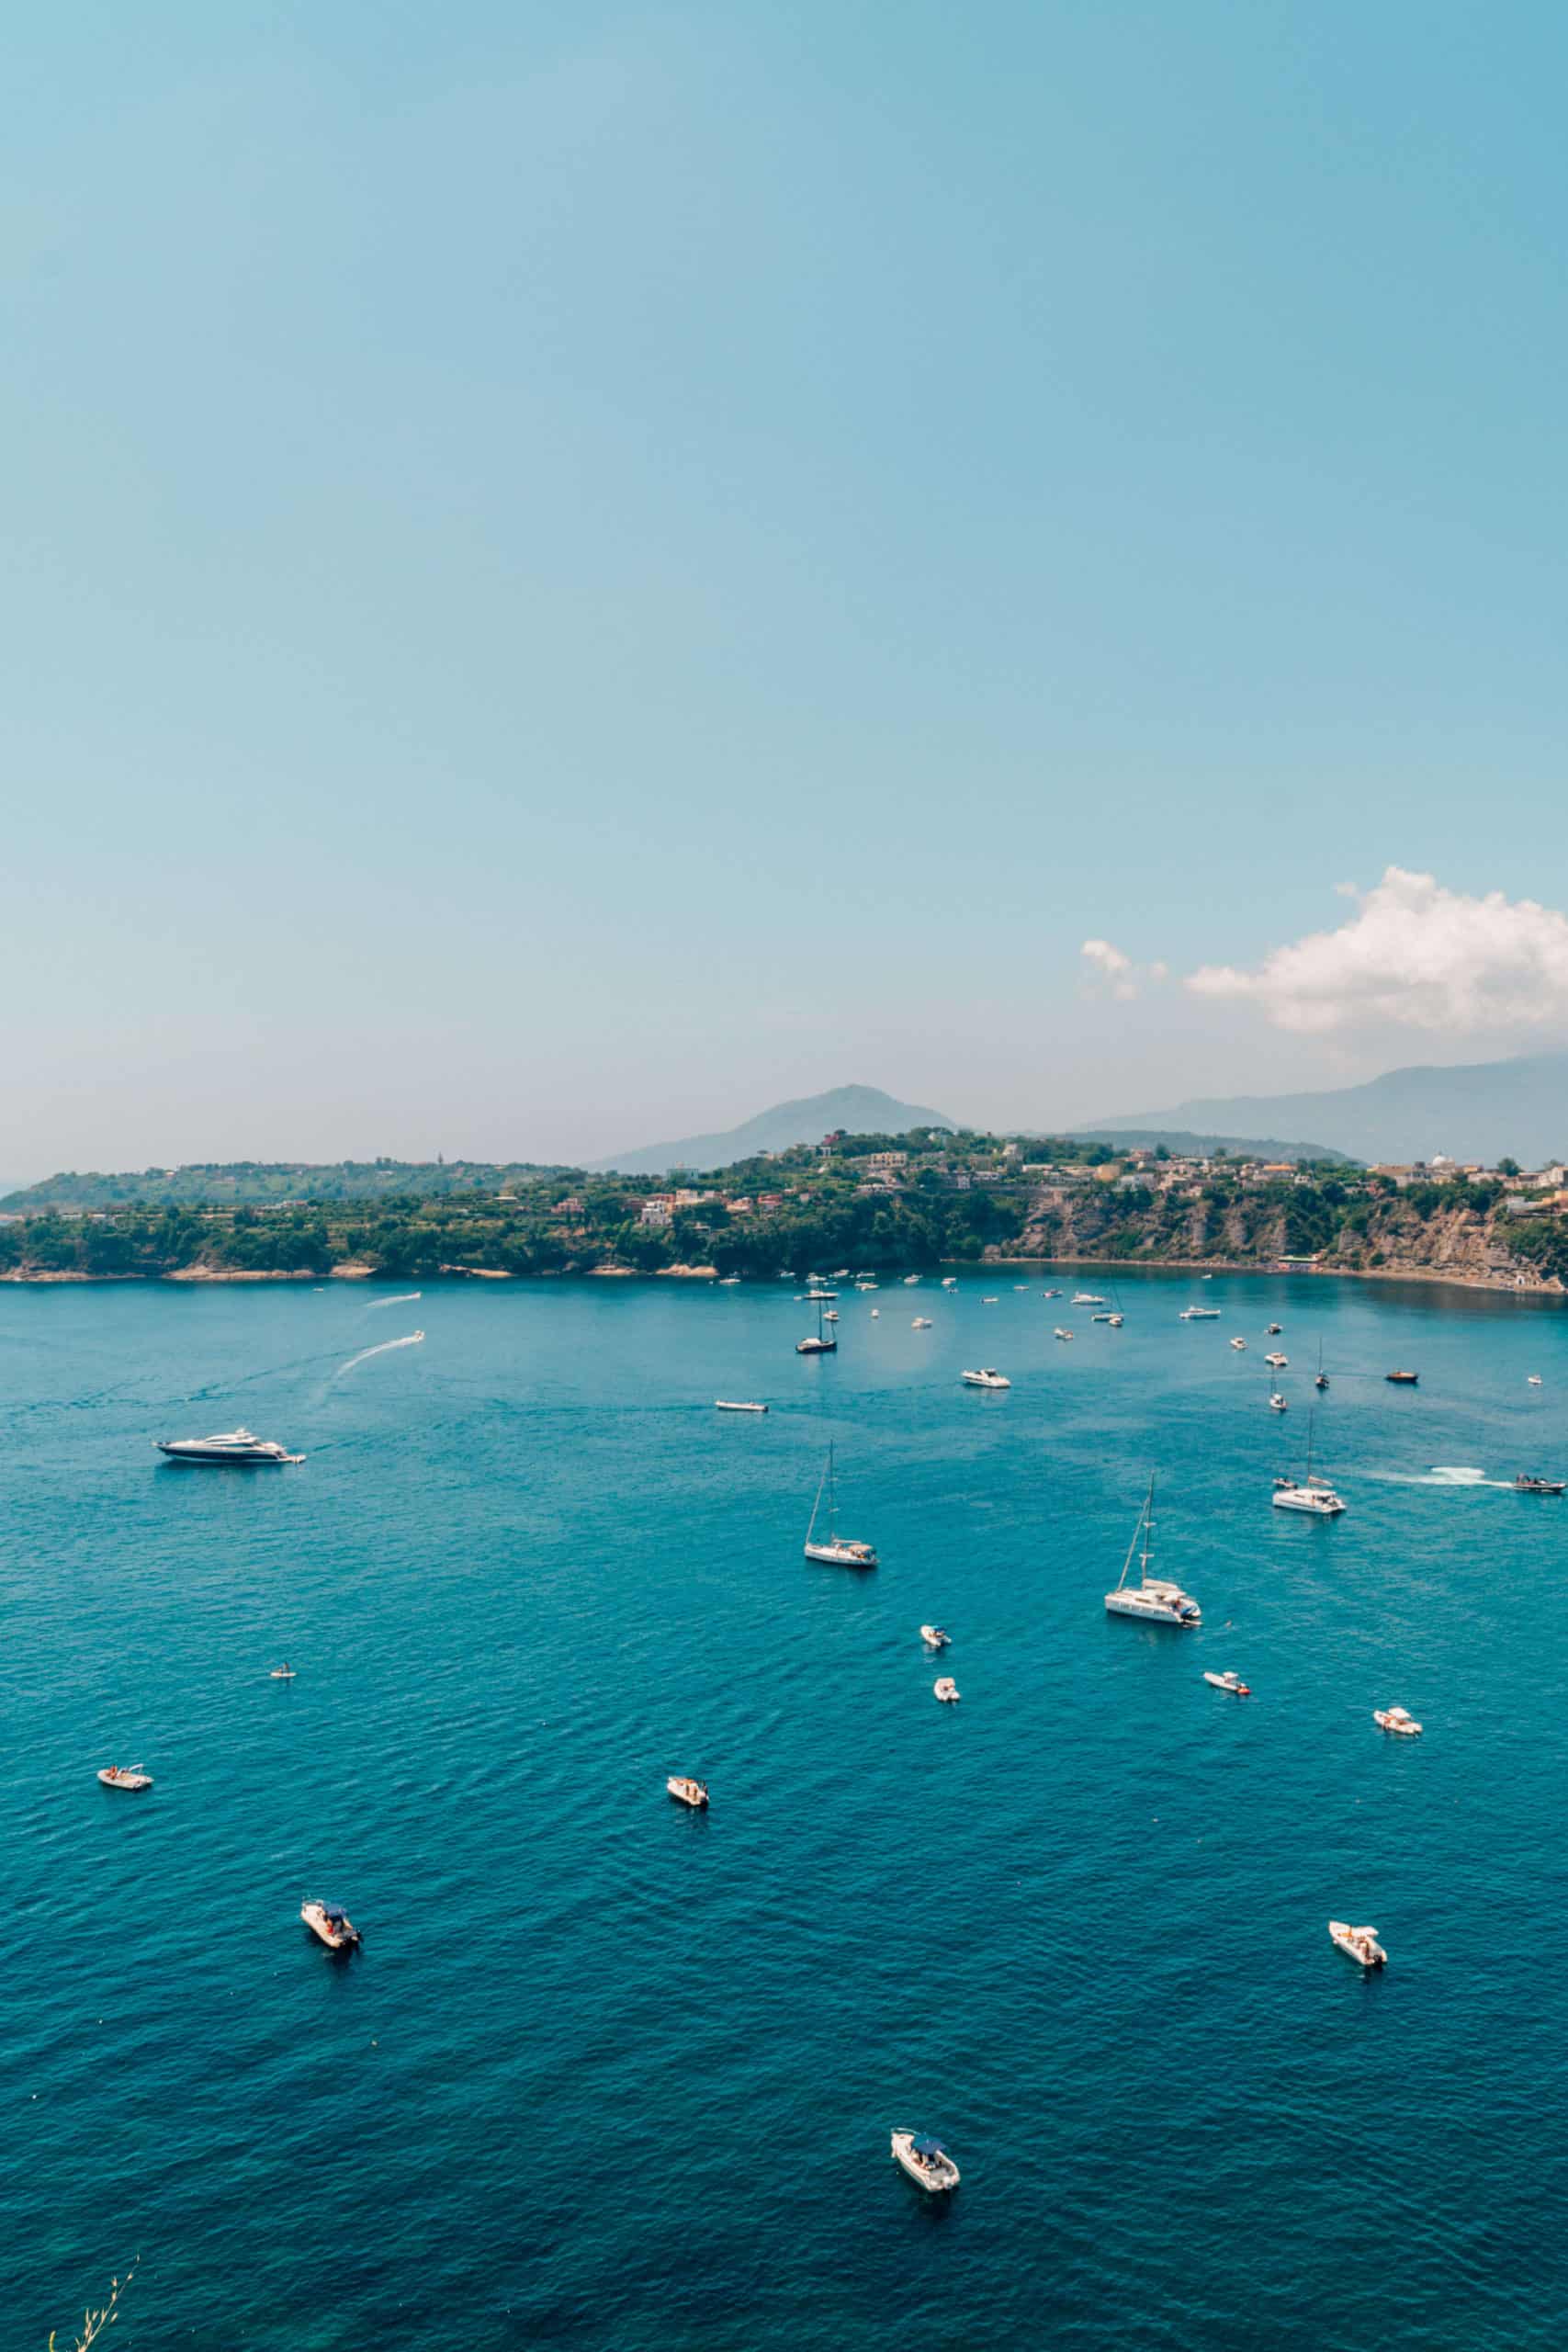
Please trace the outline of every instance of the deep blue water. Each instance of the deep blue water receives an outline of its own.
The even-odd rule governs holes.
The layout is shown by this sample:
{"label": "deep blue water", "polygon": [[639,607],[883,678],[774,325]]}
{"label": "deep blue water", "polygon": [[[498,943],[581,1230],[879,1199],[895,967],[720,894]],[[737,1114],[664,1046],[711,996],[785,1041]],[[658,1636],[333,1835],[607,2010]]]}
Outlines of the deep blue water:
{"label": "deep blue water", "polygon": [[[1542,1301],[1297,1278],[1125,1279],[1120,1333],[1006,1271],[842,1300],[837,1359],[795,1358],[807,1314],[786,1287],[606,1283],[439,1285],[411,1304],[358,1286],[0,1288],[0,1676],[9,1772],[0,1978],[8,2185],[0,2199],[0,2344],[29,2352],[140,2252],[117,2345],[327,2352],[374,2345],[681,2352],[1050,2346],[1136,2352],[1246,2346],[1559,2347],[1568,2302],[1561,2195],[1568,2085],[1562,1745],[1568,1506],[1430,1472],[1568,1469],[1568,1318]],[[1162,1474],[1158,1564],[1199,1596],[1204,1626],[1180,1635],[1104,1616],[1151,1467]],[[308,1453],[300,1468],[234,1474],[165,1466],[148,1442],[240,1421]],[[1271,1510],[1270,1473],[1301,1464],[1320,1339],[1334,1384],[1317,1417],[1318,1455],[1350,1507],[1327,1526]],[[827,1435],[838,1439],[842,1525],[881,1547],[874,1575],[807,1566],[800,1547]],[[926,2201],[888,2163],[891,2127],[942,2132],[965,2176],[951,2202]],[[298,1924],[307,1894],[344,1900],[367,1943],[336,1962]],[[1392,1963],[1367,1982],[1327,1942],[1330,1914],[1377,1924]],[[946,1623],[962,1705],[938,1707],[918,1625]],[[1283,1322],[1289,1417],[1268,1412],[1263,1324]],[[712,1812],[686,1815],[663,1792],[671,1769],[709,1779]],[[1425,1721],[1421,1742],[1383,1740],[1370,1713],[1397,1700]],[[102,1791],[94,1770],[117,1758],[155,1774],[144,1798]],[[956,1385],[977,1362],[1011,1373],[1005,1397]],[[1200,1679],[1234,1665],[1257,1694],[1237,1703]],[[767,1397],[767,1419],[715,1415],[716,1395]],[[1179,1324],[1188,1300],[1222,1306],[1221,1323]],[[338,1368],[418,1326],[427,1340]]]}

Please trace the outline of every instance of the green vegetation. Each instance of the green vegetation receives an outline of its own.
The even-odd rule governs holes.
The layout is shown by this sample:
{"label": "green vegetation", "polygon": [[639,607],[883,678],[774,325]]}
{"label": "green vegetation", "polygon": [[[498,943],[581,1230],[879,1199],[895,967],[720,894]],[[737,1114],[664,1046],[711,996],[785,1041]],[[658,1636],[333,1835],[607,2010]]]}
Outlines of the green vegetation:
{"label": "green vegetation", "polygon": [[1568,1230],[1543,1193],[1540,1214],[1509,1216],[1500,1180],[1440,1170],[1405,1186],[1339,1163],[1267,1168],[1217,1153],[1207,1161],[1066,1138],[1013,1138],[930,1129],[901,1136],[852,1136],[760,1159],[656,1193],[631,1178],[521,1166],[344,1163],[324,1170],[254,1163],[125,1176],[58,1177],[21,1196],[28,1212],[0,1219],[0,1272],[45,1277],[145,1277],[184,1272],[322,1277],[347,1262],[398,1280],[479,1271],[519,1275],[702,1266],[758,1278],[850,1267],[886,1272],[1004,1256],[1271,1264],[1283,1255],[1336,1266],[1453,1266],[1457,1271],[1568,1282]]}

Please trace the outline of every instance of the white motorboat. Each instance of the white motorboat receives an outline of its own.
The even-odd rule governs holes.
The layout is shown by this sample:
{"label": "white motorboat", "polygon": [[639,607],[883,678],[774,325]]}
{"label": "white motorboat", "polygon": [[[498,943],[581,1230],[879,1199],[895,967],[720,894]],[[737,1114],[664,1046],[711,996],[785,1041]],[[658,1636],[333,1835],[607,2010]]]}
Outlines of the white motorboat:
{"label": "white motorboat", "polygon": [[1271,1367],[1275,1369],[1288,1368],[1288,1357],[1280,1351],[1273,1351],[1266,1354],[1265,1361]]}
{"label": "white motorboat", "polygon": [[919,1272],[903,1277],[904,1286],[913,1286],[918,1284],[921,1278]]}
{"label": "white motorboat", "polygon": [[1005,1390],[1010,1388],[1010,1380],[994,1368],[984,1368],[976,1370],[964,1370],[961,1375],[962,1384],[979,1388],[993,1390]]}
{"label": "white motorboat", "polygon": [[667,1780],[667,1791],[671,1797],[694,1810],[708,1809],[709,1794],[706,1783],[694,1778],[682,1775],[670,1775]]}
{"label": "white motorboat", "polygon": [[1278,1390],[1270,1393],[1269,1403],[1270,1409],[1280,1412],[1288,1410],[1288,1400]]}
{"label": "white motorboat", "polygon": [[1278,1322],[1270,1322],[1266,1328],[1266,1336],[1280,1336],[1283,1327]]}
{"label": "white motorboat", "polygon": [[[1172,1581],[1150,1577],[1148,1571],[1153,1547],[1153,1498],[1155,1483],[1153,1476],[1116,1589],[1105,1595],[1106,1611],[1152,1623],[1190,1627],[1201,1623],[1201,1611],[1198,1602]],[[1135,1554],[1140,1553],[1140,1583],[1130,1587],[1126,1581]]]}
{"label": "white motorboat", "polygon": [[1062,1292],[1055,1288],[1050,1288],[1043,1291],[1042,1295],[1046,1298],[1056,1298],[1062,1296]]}
{"label": "white motorboat", "polygon": [[341,1905],[318,1900],[308,1900],[301,1906],[300,1918],[327,1948],[334,1952],[358,1946],[362,1940],[360,1933],[349,1919]]}
{"label": "white motorboat", "polygon": [[932,1328],[931,1318],[918,1317],[913,1319],[911,1328],[915,1329],[928,1329]]}
{"label": "white motorboat", "polygon": [[804,1295],[807,1303],[829,1303],[836,1300],[839,1295],[835,1289],[821,1287],[809,1287]]}
{"label": "white motorboat", "polygon": [[296,1670],[285,1661],[280,1667],[270,1670],[269,1679],[290,1680],[296,1678]]}
{"label": "white motorboat", "polygon": [[939,1650],[950,1645],[952,1636],[943,1629],[931,1624],[922,1624],[919,1630],[922,1640],[931,1648]]}
{"label": "white motorboat", "polygon": [[958,1285],[956,1277],[945,1277],[942,1278],[941,1286],[945,1290],[955,1289]]}
{"label": "white motorboat", "polygon": [[871,1319],[878,1319],[880,1311],[879,1309],[874,1307],[870,1311]]}
{"label": "white motorboat", "polygon": [[999,1304],[999,1298],[997,1295],[982,1295],[981,1304]]}
{"label": "white motorboat", "polygon": [[1075,1306],[1088,1306],[1092,1307],[1104,1306],[1109,1303],[1100,1295],[1080,1292],[1074,1295],[1069,1304]]}
{"label": "white motorboat", "polygon": [[830,1307],[825,1310],[823,1320],[828,1323],[837,1323],[840,1318],[838,1309]]}
{"label": "white motorboat", "polygon": [[1232,1349],[1240,1351],[1245,1351],[1247,1344],[1245,1339],[1238,1336],[1233,1338],[1230,1342]]}
{"label": "white motorboat", "polygon": [[113,1766],[101,1769],[96,1773],[97,1780],[105,1786],[130,1791],[145,1791],[153,1785],[152,1777],[144,1772],[140,1765],[130,1768]]}
{"label": "white motorboat", "polygon": [[1105,1319],[1111,1329],[1122,1329],[1124,1324],[1124,1317],[1122,1312],[1118,1311],[1110,1314]]}
{"label": "white motorboat", "polygon": [[[836,1526],[836,1485],[833,1443],[829,1442],[825,1467],[818,1487],[804,1547],[804,1557],[818,1563],[869,1569],[879,1565],[874,1546],[862,1540],[839,1537]],[[825,1540],[818,1540],[815,1532],[825,1489],[828,1497],[828,1532]]]}
{"label": "white motorboat", "polygon": [[1054,1332],[1054,1337],[1059,1341],[1071,1341],[1074,1336],[1071,1329],[1056,1327]]}
{"label": "white motorboat", "polygon": [[1220,1319],[1222,1311],[1212,1307],[1190,1306],[1180,1311],[1179,1319],[1189,1321],[1203,1319]]}
{"label": "white motorboat", "polygon": [[739,1277],[731,1276],[719,1278],[717,1286],[738,1286],[740,1281]]}
{"label": "white motorboat", "polygon": [[172,1461],[191,1464],[275,1465],[299,1464],[306,1457],[292,1453],[276,1441],[262,1441],[243,1428],[205,1438],[153,1441],[156,1449]]}
{"label": "white motorboat", "polygon": [[1422,1735],[1423,1726],[1409,1714],[1408,1711],[1399,1705],[1373,1712],[1373,1722],[1385,1733],[1406,1736],[1414,1736]]}
{"label": "white motorboat", "polygon": [[875,1292],[880,1285],[871,1281],[863,1280],[855,1283],[856,1291],[863,1294]]}
{"label": "white motorboat", "polygon": [[1540,1387],[1542,1384],[1541,1375],[1527,1375],[1527,1385]]}
{"label": "white motorboat", "polygon": [[738,1412],[754,1414],[766,1414],[770,1408],[767,1403],[755,1401],[715,1399],[715,1409],[728,1412]]}
{"label": "white motorboat", "polygon": [[1203,1679],[1212,1686],[1237,1696],[1251,1695],[1249,1688],[1235,1671],[1218,1672],[1204,1670]]}
{"label": "white motorboat", "polygon": [[1339,1950],[1366,1970],[1380,1969],[1387,1963],[1387,1953],[1377,1940],[1377,1931],[1372,1926],[1352,1926],[1345,1922],[1329,1920],[1328,1929],[1331,1939]]}
{"label": "white motorboat", "polygon": [[954,1680],[949,1677],[938,1678],[933,1686],[933,1694],[939,1702],[946,1703],[957,1702],[961,1695]]}
{"label": "white motorboat", "polygon": [[894,2159],[917,2185],[930,2193],[945,2193],[956,2188],[961,2178],[959,2168],[939,2141],[931,2136],[896,2131],[891,2133],[891,2152]]}
{"label": "white motorboat", "polygon": [[838,1281],[851,1279],[851,1270],[846,1267],[840,1269],[834,1270],[830,1279]]}
{"label": "white motorboat", "polygon": [[1305,1475],[1299,1482],[1281,1476],[1275,1478],[1272,1499],[1274,1507],[1313,1515],[1333,1517],[1344,1511],[1346,1506],[1329,1482],[1314,1475],[1313,1469],[1314,1440],[1315,1415],[1315,1410],[1310,1416]]}
{"label": "white motorboat", "polygon": [[1118,1319],[1109,1308],[1095,1311],[1091,1316],[1091,1323],[1100,1324],[1110,1324]]}

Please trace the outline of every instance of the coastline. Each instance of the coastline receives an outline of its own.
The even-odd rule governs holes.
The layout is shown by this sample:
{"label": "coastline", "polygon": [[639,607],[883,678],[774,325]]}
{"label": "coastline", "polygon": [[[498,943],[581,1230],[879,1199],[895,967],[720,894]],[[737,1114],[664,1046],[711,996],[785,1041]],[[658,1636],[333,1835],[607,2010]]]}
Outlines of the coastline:
{"label": "coastline", "polygon": [[1279,1274],[1284,1272],[1314,1279],[1337,1279],[1373,1282],[1409,1282],[1483,1290],[1508,1295],[1555,1298],[1568,1297],[1568,1288],[1554,1279],[1538,1280],[1466,1273],[1451,1270],[1425,1267],[1356,1268],[1334,1266],[1293,1267],[1289,1269],[1251,1261],[1223,1259],[1169,1259],[1141,1261],[1085,1255],[1049,1257],[994,1257],[982,1261],[985,1265],[1109,1269],[1141,1272],[1161,1269],[1235,1274]]}

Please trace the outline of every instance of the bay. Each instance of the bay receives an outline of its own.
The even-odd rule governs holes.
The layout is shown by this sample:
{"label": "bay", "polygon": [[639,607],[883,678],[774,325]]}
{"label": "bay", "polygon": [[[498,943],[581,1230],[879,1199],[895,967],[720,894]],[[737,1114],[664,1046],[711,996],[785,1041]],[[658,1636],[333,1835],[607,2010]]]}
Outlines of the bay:
{"label": "bay", "polygon": [[[37,2347],[140,2253],[116,2340],[132,2352],[195,2343],[321,2352],[361,2345],[719,2347],[1353,2346],[1391,2328],[1414,2347],[1555,2346],[1568,2287],[1555,2211],[1568,2039],[1555,1981],[1568,1886],[1560,1828],[1567,1503],[1516,1496],[1517,1470],[1568,1471],[1568,1324],[1555,1303],[1449,1289],[1268,1276],[1121,1276],[1122,1331],[1041,1294],[1109,1279],[967,1268],[958,1289],[843,1290],[836,1358],[796,1358],[807,1314],[786,1286],[611,1282],[183,1288],[155,1284],[0,1289],[0,1678],[9,1773],[0,1976],[12,2178],[0,2222],[4,2342]],[[1167,1634],[1104,1615],[1151,1469],[1160,1474],[1157,1564],[1201,1600],[1201,1629]],[[175,1469],[149,1442],[243,1422],[308,1456],[283,1472]],[[873,1574],[807,1566],[800,1547],[828,1438],[838,1445],[841,1526],[879,1546]],[[1333,1383],[1316,1412],[1317,1456],[1349,1506],[1331,1525],[1273,1511],[1271,1476],[1302,1465],[1319,1342]],[[893,2126],[941,2132],[964,2171],[952,2200],[924,2200],[887,2160]],[[335,1963],[298,1923],[307,1894],[344,1901],[367,1943]],[[1328,1916],[1376,1922],[1391,1965],[1365,1982],[1327,1943]],[[919,1623],[948,1624],[960,1706],[936,1705]],[[141,1800],[96,1785],[104,1761],[144,1762],[156,1786]],[[1286,1417],[1268,1411],[1268,1320],[1284,1324]],[[1383,1740],[1370,1717],[1396,1700],[1425,1722],[1420,1742]],[[707,1815],[668,1801],[669,1771],[709,1780]],[[1224,1699],[1201,1672],[1235,1667],[1257,1695]],[[958,1385],[980,1363],[1010,1374],[1005,1396]],[[767,1417],[716,1415],[716,1396],[766,1398]]]}

